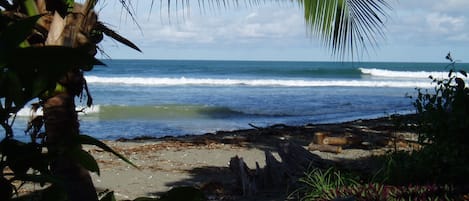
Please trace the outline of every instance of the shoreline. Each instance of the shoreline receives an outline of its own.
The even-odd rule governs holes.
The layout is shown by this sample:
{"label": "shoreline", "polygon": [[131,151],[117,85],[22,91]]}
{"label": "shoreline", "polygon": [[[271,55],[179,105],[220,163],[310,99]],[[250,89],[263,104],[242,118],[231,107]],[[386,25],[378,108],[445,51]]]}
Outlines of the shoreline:
{"label": "shoreline", "polygon": [[211,135],[221,135],[231,133],[247,132],[251,131],[256,130],[256,128],[270,128],[283,125],[294,128],[294,127],[317,126],[342,125],[351,124],[363,121],[368,122],[379,121],[383,121],[390,118],[398,116],[401,118],[405,118],[409,119],[415,117],[415,111],[403,111],[390,114],[383,113],[377,114],[364,115],[356,117],[347,117],[341,118],[334,120],[329,120],[306,123],[293,124],[285,123],[278,123],[270,124],[263,126],[259,126],[251,123],[247,123],[248,127],[223,130],[217,130],[213,132],[203,132],[195,134],[193,133],[189,133],[173,135],[171,134],[159,136],[143,135],[128,138],[126,137],[104,138],[97,138],[104,141],[127,141],[150,140],[160,140],[164,139],[193,137]]}
{"label": "shoreline", "polygon": [[[201,189],[210,200],[245,200],[278,201],[284,200],[288,196],[287,187],[260,191],[255,196],[247,197],[242,196],[242,191],[237,183],[236,175],[229,169],[229,163],[232,158],[237,156],[243,159],[249,169],[255,170],[257,166],[263,168],[266,164],[266,152],[271,152],[276,159],[280,161],[279,152],[279,143],[286,142],[291,142],[306,148],[313,140],[315,133],[321,132],[333,137],[358,136],[367,143],[343,145],[340,153],[321,152],[316,150],[309,152],[325,160],[335,162],[351,169],[368,169],[367,159],[384,154],[393,149],[406,150],[414,149],[411,142],[416,140],[416,134],[407,128],[414,123],[414,115],[399,115],[386,117],[329,124],[308,124],[301,126],[293,126],[278,124],[262,128],[250,125],[254,128],[232,131],[221,131],[199,135],[169,136],[157,138],[145,137],[139,137],[131,139],[105,140],[102,141],[137,165],[139,169],[133,167],[111,154],[93,146],[85,145],[84,149],[93,155],[99,165],[101,175],[92,174],[92,180],[98,192],[113,191],[117,200],[131,200],[141,197],[157,197],[175,187],[189,186]],[[29,193],[33,189],[40,189],[39,185],[31,186],[29,184],[18,191],[22,194]]]}
{"label": "shoreline", "polygon": [[[302,126],[291,126],[279,124],[264,128],[256,128],[231,131],[222,131],[200,135],[169,136],[157,138],[145,137],[139,137],[131,139],[108,140],[104,142],[139,166],[140,170],[134,168],[113,156],[94,147],[85,147],[97,160],[101,169],[101,176],[93,175],[93,180],[98,190],[108,189],[114,191],[118,200],[130,200],[140,197],[156,197],[176,186],[195,186],[210,195],[213,200],[239,200],[248,199],[240,196],[239,188],[235,186],[236,180],[228,165],[231,158],[237,156],[243,158],[249,168],[253,169],[257,166],[263,167],[265,163],[265,151],[271,151],[277,159],[277,146],[279,142],[287,140],[305,147],[313,140],[314,132],[325,132],[332,136],[359,135],[367,139],[368,144],[353,146],[344,146],[343,151],[339,154],[316,151],[311,152],[324,159],[335,161],[348,161],[381,155],[392,149],[396,148],[396,141],[383,143],[383,139],[399,139],[399,149],[406,149],[405,140],[416,140],[416,136],[409,130],[399,130],[395,123],[412,124],[413,115],[401,115],[365,120],[358,120],[336,124],[309,124]],[[278,191],[274,192],[262,192],[256,196],[255,200],[284,200],[287,192]]]}

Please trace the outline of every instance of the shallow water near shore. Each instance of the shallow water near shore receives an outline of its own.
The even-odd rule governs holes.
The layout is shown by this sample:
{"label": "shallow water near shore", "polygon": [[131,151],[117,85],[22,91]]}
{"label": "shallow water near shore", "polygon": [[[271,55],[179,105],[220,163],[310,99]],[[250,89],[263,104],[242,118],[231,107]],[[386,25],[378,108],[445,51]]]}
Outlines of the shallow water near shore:
{"label": "shallow water near shore", "polygon": [[[169,135],[201,134],[209,132],[250,128],[249,123],[259,126],[266,126],[280,123],[294,125],[314,123],[340,122],[362,118],[372,118],[397,113],[409,113],[413,111],[412,101],[406,95],[415,95],[415,88],[432,88],[431,81],[427,76],[443,77],[447,75],[444,63],[419,63],[303,62],[235,61],[188,61],[166,60],[105,60],[107,67],[98,66],[92,71],[85,74],[95,103],[94,107],[85,109],[85,114],[80,115],[82,132],[103,139],[131,138],[139,136],[148,136],[157,137]],[[17,138],[26,138],[23,133],[29,112],[26,107],[20,113],[15,124],[15,131]],[[468,65],[459,64],[458,69]]]}

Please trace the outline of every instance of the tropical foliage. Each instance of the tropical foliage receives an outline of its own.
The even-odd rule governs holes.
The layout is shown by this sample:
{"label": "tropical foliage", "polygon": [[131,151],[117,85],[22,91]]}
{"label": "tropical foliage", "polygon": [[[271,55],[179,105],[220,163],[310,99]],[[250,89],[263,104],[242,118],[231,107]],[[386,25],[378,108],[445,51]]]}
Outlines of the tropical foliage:
{"label": "tropical foliage", "polygon": [[305,19],[308,25],[310,25],[311,33],[321,40],[325,47],[331,48],[333,55],[344,56],[348,54],[353,58],[355,53],[359,53],[366,50],[367,47],[376,47],[378,37],[384,37],[384,21],[387,16],[387,12],[391,6],[384,0],[365,1],[359,0],[338,0],[332,1],[310,0],[297,0],[303,6],[304,10]]}
{"label": "tropical foliage", "polygon": [[[95,190],[90,178],[88,171],[99,173],[99,168],[93,157],[82,149],[81,144],[91,144],[113,153],[127,162],[130,162],[104,144],[89,136],[80,134],[75,105],[75,97],[86,97],[87,105],[92,105],[92,100],[83,73],[92,70],[94,65],[103,65],[94,56],[99,49],[97,45],[102,39],[104,34],[134,49],[139,50],[133,43],[106,27],[104,23],[100,22],[97,15],[93,10],[98,0],[88,0],[82,5],[70,0],[15,0],[11,1],[0,0],[0,123],[6,134],[0,145],[1,158],[0,163],[0,200],[10,200],[17,189],[12,183],[29,181],[48,186],[39,199],[46,200],[98,200]],[[368,43],[374,46],[376,37],[382,36],[383,22],[382,18],[388,5],[382,0],[373,1],[363,0],[338,0],[334,1],[324,0],[297,0],[304,9],[306,22],[311,27],[311,33],[323,41],[326,46],[332,48],[334,54],[343,54],[356,51]],[[43,106],[44,116],[34,116],[28,129],[32,141],[26,143],[15,140],[12,128],[16,113],[32,100],[40,100],[33,105],[33,110]],[[123,7],[129,8],[130,1],[120,0]],[[106,194],[103,199],[113,200],[111,194]],[[216,1],[225,3],[229,1]]]}
{"label": "tropical foliage", "polygon": [[456,64],[449,53],[446,58],[450,60],[448,76],[440,78],[430,77],[435,86],[433,90],[427,89],[418,89],[414,104],[416,111],[415,126],[410,125],[410,129],[416,131],[423,148],[411,152],[405,151],[398,151],[376,158],[381,167],[375,173],[369,172],[368,174],[356,173],[360,177],[352,177],[337,170],[325,170],[315,169],[306,173],[300,180],[302,185],[293,195],[304,200],[332,200],[336,199],[353,200],[465,200],[469,191],[467,184],[467,175],[469,175],[469,157],[467,136],[469,128],[469,89],[466,84],[467,72],[455,68]]}
{"label": "tropical foliage", "polygon": [[370,200],[381,201],[400,201],[413,200],[417,201],[442,200],[452,200],[460,198],[456,190],[449,186],[427,185],[408,185],[398,186],[388,185],[381,183],[360,183],[358,178],[350,174],[345,174],[339,170],[336,170],[331,168],[326,170],[314,169],[306,173],[304,177],[300,179],[301,188],[291,194],[293,200],[298,200],[310,201],[315,200],[319,201],[338,200],[349,200],[366,201]]}
{"label": "tropical foliage", "polygon": [[[415,98],[414,105],[417,111],[417,130],[419,134],[419,141],[425,145],[422,150],[410,154],[400,153],[393,156],[397,159],[393,166],[394,174],[393,178],[398,178],[402,182],[407,182],[411,181],[423,183],[432,182],[451,184],[467,184],[467,180],[461,175],[469,175],[469,152],[467,148],[469,145],[467,138],[469,127],[469,89],[466,84],[467,74],[464,70],[455,69],[455,62],[448,53],[447,58],[451,63],[446,67],[450,68],[447,78],[441,78],[429,77],[435,85],[434,90],[428,90],[418,89],[417,97]],[[409,171],[418,173],[410,173]]]}
{"label": "tropical foliage", "polygon": [[[321,42],[323,46],[331,50],[332,55],[342,59],[349,58],[353,59],[360,56],[364,53],[368,53],[367,47],[376,48],[380,39],[384,39],[385,22],[388,17],[388,13],[391,9],[389,1],[383,0],[289,0],[298,4],[303,10],[304,17],[309,33]],[[239,6],[241,2],[230,0],[199,0],[198,5],[204,9],[208,7],[222,8],[223,7],[234,7]],[[177,10],[183,9],[191,2],[184,0],[167,0],[168,13],[173,8]],[[265,3],[267,1],[253,0],[246,0],[245,3],[249,6],[257,5]],[[289,1],[274,1],[278,3]]]}
{"label": "tropical foliage", "polygon": [[[99,168],[96,162],[90,154],[82,150],[81,144],[91,144],[113,153],[130,163],[130,162],[104,144],[91,137],[79,134],[78,123],[74,100],[75,96],[86,96],[88,105],[93,103],[82,72],[92,70],[94,65],[103,65],[94,56],[103,33],[138,50],[136,46],[103,25],[92,10],[97,1],[87,1],[84,5],[76,4],[72,1],[42,1],[27,0],[23,1],[1,1],[2,12],[0,16],[0,87],[0,110],[1,124],[5,131],[5,137],[0,144],[1,159],[0,163],[1,171],[0,180],[2,192],[0,200],[10,200],[14,191],[12,183],[16,181],[22,182],[29,181],[51,186],[42,195],[42,200],[97,200],[97,196],[89,175],[88,171],[99,173]],[[28,130],[32,141],[28,143],[18,141],[13,138],[12,126],[16,113],[32,100],[37,98],[41,100],[33,108],[44,107],[44,116],[36,116],[31,122]],[[45,125],[45,131],[41,129]]]}

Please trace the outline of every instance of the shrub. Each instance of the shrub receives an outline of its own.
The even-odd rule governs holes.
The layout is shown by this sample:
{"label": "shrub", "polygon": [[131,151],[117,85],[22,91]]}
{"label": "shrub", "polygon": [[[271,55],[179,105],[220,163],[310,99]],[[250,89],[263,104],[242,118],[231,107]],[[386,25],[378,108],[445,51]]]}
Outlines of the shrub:
{"label": "shrub", "polygon": [[461,183],[466,182],[463,175],[469,175],[469,144],[468,134],[469,132],[469,90],[464,79],[467,78],[467,73],[463,70],[457,70],[449,53],[447,59],[451,61],[448,77],[441,79],[430,77],[436,85],[433,92],[425,91],[418,89],[418,95],[414,103],[417,113],[419,137],[419,141],[427,144],[420,152],[414,153],[412,158],[421,163],[416,165],[420,165],[425,171],[426,177],[440,183]]}
{"label": "shrub", "polygon": [[418,89],[418,96],[413,105],[416,107],[419,121],[420,134],[419,139],[423,142],[430,142],[433,146],[446,145],[466,146],[469,145],[469,141],[466,137],[469,127],[469,91],[462,76],[467,78],[467,73],[462,70],[456,70],[454,67],[449,70],[448,78],[441,79],[430,77],[436,85],[433,93],[429,93],[428,91],[423,92],[421,89]]}
{"label": "shrub", "polygon": [[[309,172],[305,173],[305,176],[299,180],[302,185],[303,186],[291,195],[296,195],[296,199],[306,201],[352,200],[357,201],[366,201],[370,200],[381,201],[398,201],[415,200],[419,201],[428,200],[450,200],[457,199],[461,197],[460,193],[453,188],[445,185],[442,186],[434,184],[428,185],[391,185],[373,182],[366,182],[362,184],[358,183],[358,178],[348,174],[341,173],[340,171],[331,168],[326,170],[314,169]],[[291,196],[290,198],[295,199]]]}
{"label": "shrub", "polygon": [[325,192],[328,192],[341,187],[354,184],[358,184],[357,178],[349,174],[344,174],[339,171],[332,168],[325,170],[315,168],[305,173],[304,177],[300,178],[299,181],[301,187],[292,193],[293,194],[289,197],[296,196],[301,200],[316,200],[321,198]]}

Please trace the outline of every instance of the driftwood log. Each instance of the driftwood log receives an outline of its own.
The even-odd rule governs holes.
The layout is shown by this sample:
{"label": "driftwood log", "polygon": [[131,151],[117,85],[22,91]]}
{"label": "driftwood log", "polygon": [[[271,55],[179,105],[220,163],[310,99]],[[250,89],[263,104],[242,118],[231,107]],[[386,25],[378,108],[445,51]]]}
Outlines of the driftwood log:
{"label": "driftwood log", "polygon": [[314,135],[313,139],[313,143],[318,144],[323,144],[323,142],[324,138],[328,135],[326,133],[320,132],[316,132]]}
{"label": "driftwood log", "polygon": [[342,151],[342,146],[347,146],[360,145],[362,144],[362,140],[361,138],[356,136],[340,137],[334,137],[328,136],[328,133],[318,132],[317,131],[314,135],[313,140],[308,146],[308,150],[312,151],[316,151],[335,153],[341,153]]}
{"label": "driftwood log", "polygon": [[349,141],[347,137],[325,137],[323,140],[323,144],[330,145],[345,145],[349,144]]}
{"label": "driftwood log", "polygon": [[253,195],[262,190],[281,188],[284,188],[295,183],[309,168],[320,168],[324,169],[335,164],[331,161],[322,159],[317,155],[312,153],[301,146],[291,142],[284,142],[279,145],[278,153],[281,159],[281,162],[276,159],[270,151],[265,151],[265,155],[266,165],[261,169],[256,162],[256,170],[250,170],[242,158],[236,156],[231,158],[229,166],[231,171],[234,173],[237,179],[237,183],[241,188],[244,196],[248,196]]}

